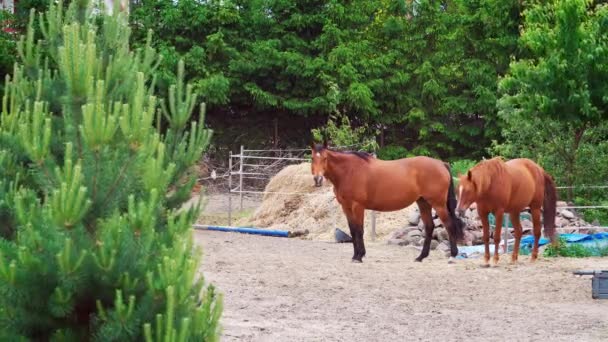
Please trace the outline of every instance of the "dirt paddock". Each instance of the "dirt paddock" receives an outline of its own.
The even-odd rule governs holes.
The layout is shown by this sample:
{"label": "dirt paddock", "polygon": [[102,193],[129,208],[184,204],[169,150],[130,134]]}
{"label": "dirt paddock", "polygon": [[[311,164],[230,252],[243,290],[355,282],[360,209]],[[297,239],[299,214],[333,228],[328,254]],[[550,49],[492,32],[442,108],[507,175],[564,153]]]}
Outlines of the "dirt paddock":
{"label": "dirt paddock", "polygon": [[389,246],[382,243],[367,244],[367,256],[362,264],[351,263],[352,245],[205,231],[196,231],[195,240],[204,250],[203,272],[207,281],[215,284],[224,295],[223,333],[222,341],[512,341],[606,341],[608,337],[608,300],[592,300],[590,278],[573,276],[571,272],[578,269],[608,269],[608,260],[599,258],[575,259],[541,259],[534,265],[529,264],[527,256],[521,256],[519,265],[511,266],[504,256],[498,268],[479,268],[480,259],[459,260],[457,264],[449,265],[445,257],[434,251],[423,263],[412,262],[418,251],[405,247]]}

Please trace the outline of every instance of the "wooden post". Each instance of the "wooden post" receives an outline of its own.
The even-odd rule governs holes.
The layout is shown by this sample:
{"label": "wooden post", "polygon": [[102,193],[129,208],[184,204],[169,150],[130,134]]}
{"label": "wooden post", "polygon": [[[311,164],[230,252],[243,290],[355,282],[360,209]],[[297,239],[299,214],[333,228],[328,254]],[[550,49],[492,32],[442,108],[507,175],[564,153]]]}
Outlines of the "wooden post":
{"label": "wooden post", "polygon": [[375,241],[376,237],[376,212],[372,210],[371,215],[372,222],[371,223],[371,237],[372,241]]}
{"label": "wooden post", "polygon": [[232,190],[232,153],[230,150],[229,155],[229,170],[228,185],[229,189],[228,194],[228,226],[231,226],[231,214],[232,202],[231,198]]}
{"label": "wooden post", "polygon": [[244,152],[244,147],[242,144],[240,147],[240,156],[239,177],[239,191],[240,209],[242,212],[243,208],[243,166],[244,160],[243,156]]}

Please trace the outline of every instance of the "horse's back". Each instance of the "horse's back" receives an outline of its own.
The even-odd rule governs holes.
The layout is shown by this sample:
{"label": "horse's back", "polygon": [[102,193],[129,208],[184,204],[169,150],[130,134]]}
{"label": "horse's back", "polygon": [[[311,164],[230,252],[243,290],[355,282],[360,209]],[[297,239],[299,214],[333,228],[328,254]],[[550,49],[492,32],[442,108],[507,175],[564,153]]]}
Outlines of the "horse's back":
{"label": "horse's back", "polygon": [[397,210],[412,203],[421,197],[435,202],[442,198],[446,200],[450,177],[447,169],[442,161],[428,157],[418,156],[389,161],[375,160],[370,165],[370,172],[367,178],[367,193],[376,210]]}
{"label": "horse's back", "polygon": [[524,202],[527,202],[526,206],[532,203],[537,204],[543,201],[542,200],[544,195],[544,172],[543,168],[533,161],[526,158],[519,158],[510,160],[506,164],[510,170],[512,187],[515,192],[512,195],[512,201],[516,201],[519,199]]}

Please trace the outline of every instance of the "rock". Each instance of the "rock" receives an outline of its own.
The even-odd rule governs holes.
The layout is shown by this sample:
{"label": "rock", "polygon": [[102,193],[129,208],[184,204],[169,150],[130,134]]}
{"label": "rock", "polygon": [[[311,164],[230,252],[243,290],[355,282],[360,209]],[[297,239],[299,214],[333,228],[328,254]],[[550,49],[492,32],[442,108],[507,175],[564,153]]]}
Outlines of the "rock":
{"label": "rock", "polygon": [[465,231],[464,234],[464,244],[468,246],[472,246],[474,241],[475,237],[472,232],[469,231]]}
{"label": "rock", "polygon": [[438,237],[440,241],[444,241],[449,240],[449,235],[446,229],[442,228],[441,229],[438,233]]}
{"label": "rock", "polygon": [[404,227],[404,232],[406,235],[413,231],[419,231],[418,227],[406,227],[405,229]]}
{"label": "rock", "polygon": [[389,240],[398,239],[402,239],[407,236],[408,230],[407,232],[407,228],[403,228],[393,231],[389,237]]}
{"label": "rock", "polygon": [[445,230],[444,228],[440,227],[439,228],[435,228],[433,232],[433,239],[441,240],[440,239],[440,233]]}
{"label": "rock", "polygon": [[432,209],[432,218],[434,219],[438,217],[437,213],[436,213],[435,209]]}
{"label": "rock", "polygon": [[560,212],[562,216],[563,217],[567,219],[574,219],[575,217],[575,216],[571,211],[564,209],[560,211]]}
{"label": "rock", "polygon": [[438,218],[436,219],[434,219],[434,222],[433,220],[435,227],[442,227],[443,225],[442,221]]}
{"label": "rock", "polygon": [[467,210],[465,213],[465,218],[469,219],[470,220],[479,220],[479,216],[477,211],[475,210]]}
{"label": "rock", "polygon": [[559,207],[563,207],[567,206],[567,202],[563,201],[557,201],[556,205],[559,209]]}
{"label": "rock", "polygon": [[392,245],[405,246],[409,244],[409,241],[405,239],[389,239],[387,243],[387,244]]}
{"label": "rock", "polygon": [[450,251],[450,247],[448,242],[447,241],[443,241],[438,244],[437,249],[444,252],[448,252]]}
{"label": "rock", "polygon": [[407,236],[408,238],[419,237],[422,235],[420,231],[416,230],[412,230],[407,233]]}
{"label": "rock", "polygon": [[419,224],[420,220],[420,213],[417,211],[410,213],[408,220],[409,224],[413,226],[417,226]]}
{"label": "rock", "polygon": [[483,238],[483,232],[481,231],[474,231],[473,233],[474,237],[473,244],[475,245],[479,245],[484,243]]}
{"label": "rock", "polygon": [[567,227],[571,225],[571,222],[567,219],[563,217],[557,217],[556,220],[556,226],[559,227]]}
{"label": "rock", "polygon": [[424,230],[424,223],[421,219],[418,224],[417,229],[422,230]]}
{"label": "rock", "polygon": [[592,223],[591,224],[591,225],[596,226],[600,226],[600,223],[598,219],[594,219]]}
{"label": "rock", "polygon": [[431,240],[430,249],[433,250],[437,249],[438,245],[439,247],[439,242],[436,240]]}

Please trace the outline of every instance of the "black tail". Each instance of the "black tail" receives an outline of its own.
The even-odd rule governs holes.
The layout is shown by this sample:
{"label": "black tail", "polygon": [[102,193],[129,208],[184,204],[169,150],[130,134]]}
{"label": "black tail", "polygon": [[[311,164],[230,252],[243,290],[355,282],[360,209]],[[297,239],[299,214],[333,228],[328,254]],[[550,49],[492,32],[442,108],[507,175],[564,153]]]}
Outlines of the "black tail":
{"label": "black tail", "polygon": [[556,241],[555,236],[555,229],[557,193],[555,184],[551,176],[545,172],[544,174],[545,186],[545,191],[543,207],[543,223],[544,227],[545,235],[549,237],[551,242],[555,244]]}
{"label": "black tail", "polygon": [[464,222],[459,218],[457,216],[455,212],[457,205],[457,200],[455,194],[454,187],[453,178],[451,174],[451,170],[449,164],[445,163],[450,179],[450,184],[447,197],[447,208],[452,222],[451,227],[448,228],[450,235],[454,237],[457,241],[461,241],[464,237]]}

